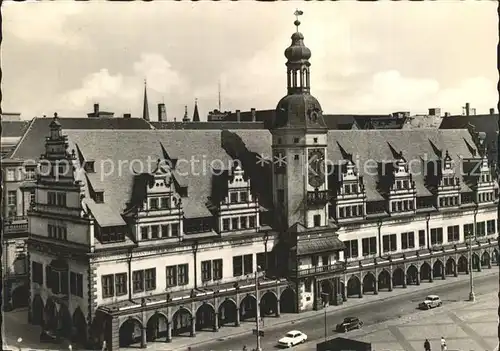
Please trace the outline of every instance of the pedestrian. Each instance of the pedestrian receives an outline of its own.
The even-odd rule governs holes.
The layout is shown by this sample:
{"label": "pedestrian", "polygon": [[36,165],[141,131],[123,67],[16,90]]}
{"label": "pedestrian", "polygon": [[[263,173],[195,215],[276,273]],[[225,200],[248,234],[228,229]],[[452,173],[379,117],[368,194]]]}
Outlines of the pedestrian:
{"label": "pedestrian", "polygon": [[444,337],[441,337],[441,351],[446,351],[447,349],[446,341]]}
{"label": "pedestrian", "polygon": [[431,348],[430,343],[428,339],[426,339],[424,343],[424,350],[427,351],[431,351]]}
{"label": "pedestrian", "polygon": [[106,340],[103,340],[102,347],[102,351],[107,351],[107,349]]}
{"label": "pedestrian", "polygon": [[247,351],[247,349],[246,345],[244,345],[242,350],[245,351]]}

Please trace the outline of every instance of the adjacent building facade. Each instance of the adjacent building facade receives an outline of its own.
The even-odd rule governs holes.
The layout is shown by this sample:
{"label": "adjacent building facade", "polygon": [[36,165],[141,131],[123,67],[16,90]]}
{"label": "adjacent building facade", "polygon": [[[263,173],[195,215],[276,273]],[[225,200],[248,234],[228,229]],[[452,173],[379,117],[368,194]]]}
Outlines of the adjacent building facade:
{"label": "adjacent building facade", "polygon": [[[268,129],[184,129],[86,130],[64,129],[56,115],[47,127],[34,190],[28,206],[29,322],[86,345],[101,345],[103,341],[113,350],[136,343],[144,348],[149,342],[169,342],[172,338],[216,331],[225,326],[255,320],[257,307],[265,318],[342,304],[343,300],[433,281],[492,267],[499,263],[496,249],[498,186],[492,173],[484,135],[466,130],[330,130],[318,100],[311,95],[309,52],[297,21],[291,44],[286,50],[287,93],[278,103]],[[31,150],[29,134],[18,146],[19,150]],[[472,245],[473,256],[469,257],[468,245]]]}

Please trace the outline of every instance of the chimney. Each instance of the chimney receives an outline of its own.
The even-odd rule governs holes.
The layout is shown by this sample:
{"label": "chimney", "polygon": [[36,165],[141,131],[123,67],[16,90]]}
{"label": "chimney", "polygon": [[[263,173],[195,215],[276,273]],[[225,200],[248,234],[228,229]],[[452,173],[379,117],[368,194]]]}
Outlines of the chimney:
{"label": "chimney", "polygon": [[237,122],[240,122],[241,120],[241,114],[240,110],[236,110],[236,118]]}
{"label": "chimney", "polygon": [[165,104],[163,103],[159,103],[158,106],[158,121],[162,122],[167,120]]}
{"label": "chimney", "polygon": [[470,111],[470,115],[476,115],[476,108],[471,108]]}
{"label": "chimney", "polygon": [[489,114],[492,115],[496,114],[495,113],[495,109],[494,108],[490,108],[489,110]]}
{"label": "chimney", "polygon": [[129,113],[125,113],[124,115],[123,113],[123,118],[131,118],[131,114]]}
{"label": "chimney", "polygon": [[94,105],[94,113],[96,117],[99,115],[99,105],[100,104],[96,103]]}
{"label": "chimney", "polygon": [[467,102],[465,105],[465,115],[468,116],[470,115],[470,103]]}
{"label": "chimney", "polygon": [[432,116],[441,117],[441,109],[439,108],[429,108],[429,116]]}
{"label": "chimney", "polygon": [[448,117],[450,116],[450,112],[445,112],[445,115],[443,116]]}
{"label": "chimney", "polygon": [[255,108],[251,108],[251,110],[252,122],[256,122],[256,110]]}

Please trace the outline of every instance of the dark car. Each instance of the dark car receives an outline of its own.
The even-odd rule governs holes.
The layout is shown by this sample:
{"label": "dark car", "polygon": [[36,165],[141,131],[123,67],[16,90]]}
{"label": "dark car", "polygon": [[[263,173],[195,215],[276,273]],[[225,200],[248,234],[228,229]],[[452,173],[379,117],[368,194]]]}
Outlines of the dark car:
{"label": "dark car", "polygon": [[346,317],[342,322],[342,323],[337,324],[336,329],[337,332],[347,332],[354,329],[358,329],[362,327],[363,323],[363,322],[358,319],[360,318],[354,317]]}

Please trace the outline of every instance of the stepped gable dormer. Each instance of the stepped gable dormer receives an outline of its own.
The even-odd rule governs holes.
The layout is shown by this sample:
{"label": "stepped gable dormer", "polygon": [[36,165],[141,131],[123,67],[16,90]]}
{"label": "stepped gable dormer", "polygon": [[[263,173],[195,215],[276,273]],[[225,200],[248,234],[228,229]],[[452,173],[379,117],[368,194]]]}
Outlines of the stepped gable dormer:
{"label": "stepped gable dormer", "polygon": [[241,165],[237,164],[231,169],[226,170],[214,180],[217,184],[217,193],[212,192],[213,196],[211,200],[218,203],[218,208],[214,213],[218,218],[218,226],[217,231],[222,234],[237,231],[259,230],[260,224],[260,206],[257,197],[252,194],[250,180],[246,177]]}

